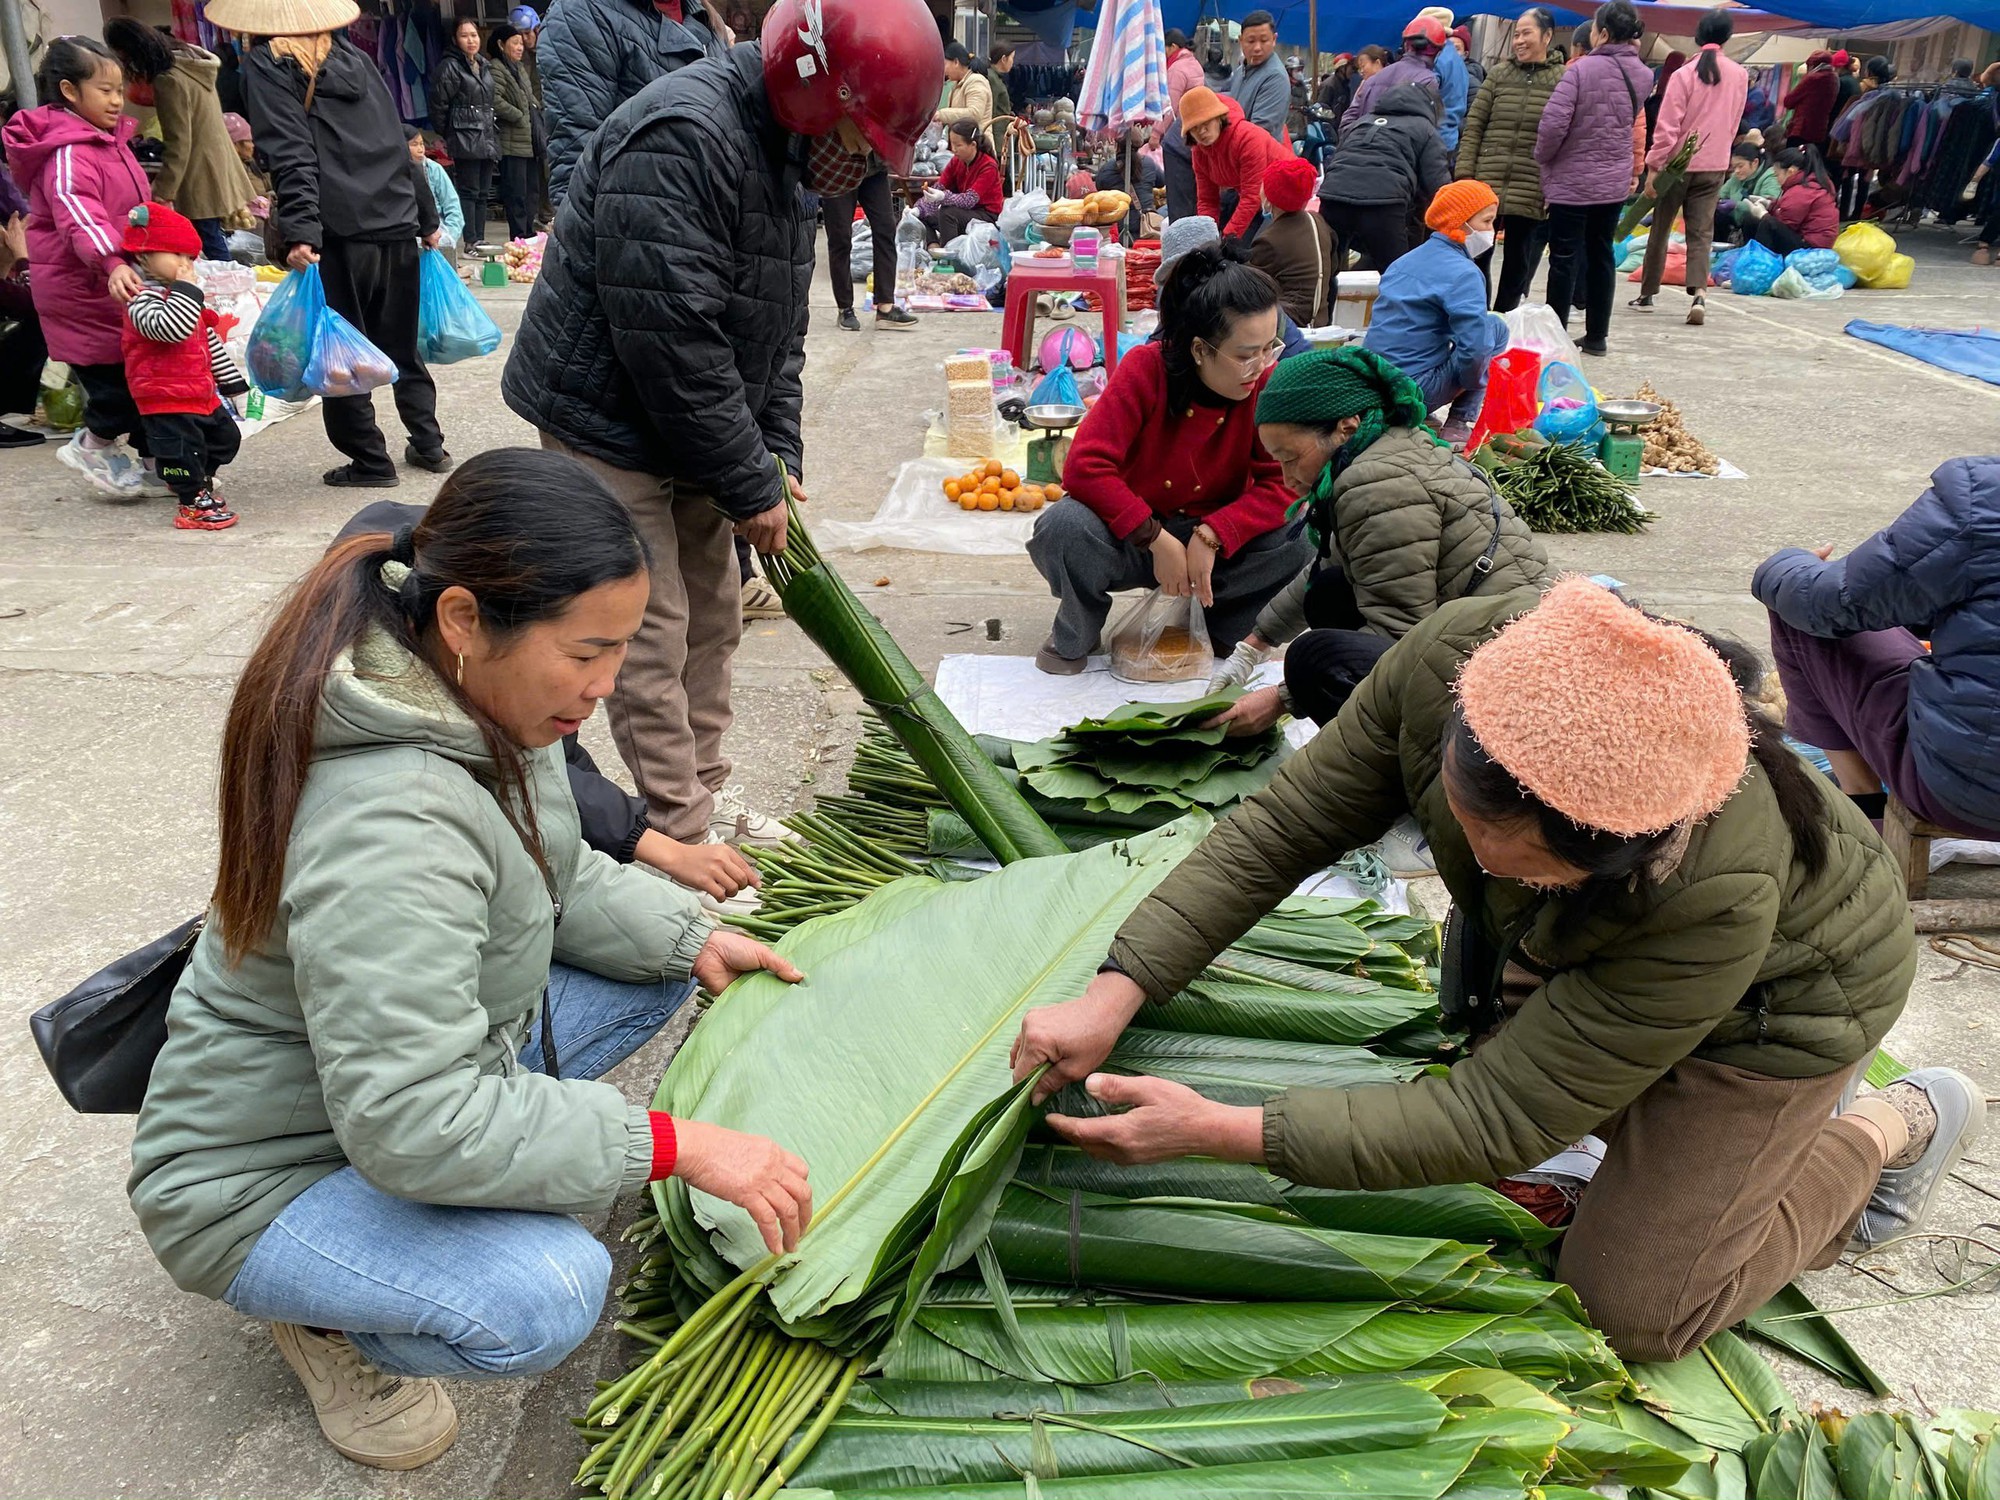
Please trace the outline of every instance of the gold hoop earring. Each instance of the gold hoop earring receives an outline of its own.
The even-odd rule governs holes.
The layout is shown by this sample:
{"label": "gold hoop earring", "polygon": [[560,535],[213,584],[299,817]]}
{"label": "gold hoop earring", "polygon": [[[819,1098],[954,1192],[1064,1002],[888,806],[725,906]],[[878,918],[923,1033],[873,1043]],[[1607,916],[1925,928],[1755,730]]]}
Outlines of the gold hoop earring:
{"label": "gold hoop earring", "polygon": [[458,686],[462,688],[463,682],[465,663],[465,658],[463,652],[457,654],[457,673],[456,678]]}

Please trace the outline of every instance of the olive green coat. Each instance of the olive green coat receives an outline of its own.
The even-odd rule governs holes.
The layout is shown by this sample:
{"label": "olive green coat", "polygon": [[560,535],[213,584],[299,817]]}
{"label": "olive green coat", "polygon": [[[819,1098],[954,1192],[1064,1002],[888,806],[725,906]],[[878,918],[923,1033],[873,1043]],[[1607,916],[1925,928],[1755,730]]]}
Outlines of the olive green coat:
{"label": "olive green coat", "polygon": [[494,109],[502,157],[532,157],[534,153],[532,113],[537,106],[533,82],[525,65],[513,63],[503,58],[490,59],[494,96]]}
{"label": "olive green coat", "polygon": [[153,197],[193,220],[227,218],[241,211],[255,194],[249,175],[228,135],[215,86],[221,64],[214,55],[196,47],[176,43],[174,65],[152,81],[162,140],[163,164],[153,183]]}
{"label": "olive green coat", "polygon": [[[1521,586],[1544,588],[1554,577],[1541,544],[1481,472],[1416,428],[1392,427],[1343,469],[1333,481],[1332,529],[1327,538],[1327,561],[1345,572],[1370,633],[1395,641],[1446,602],[1473,593],[1503,594]],[[1256,634],[1269,645],[1285,644],[1307,628],[1304,602],[1313,569],[1309,567],[1270,602],[1256,621]],[[1490,571],[1482,569],[1497,532],[1500,543],[1490,553]]]}
{"label": "olive green coat", "polygon": [[338,663],[325,692],[314,757],[293,824],[276,920],[267,939],[231,969],[215,924],[205,926],[169,1008],[168,1033],[138,1119],[128,1191],[153,1251],[181,1288],[221,1298],[260,1234],[299,1193],[350,1162],[381,1190],[415,1201],[566,1213],[596,1212],[651,1175],[650,1117],[608,1083],[554,1079],[523,1070],[517,1058],[540,1005],[552,958],[627,982],[685,977],[712,927],[695,896],[640,867],[623,866],[584,845],[559,745],[529,753],[531,798],[563,913],[558,928],[548,886],[488,787],[494,768],[480,735],[431,672],[378,633]]}
{"label": "olive green coat", "polygon": [[1561,64],[1551,61],[1526,67],[1509,58],[1496,63],[1472,100],[1461,129],[1456,175],[1460,180],[1477,178],[1496,192],[1500,215],[1540,219],[1547,217],[1539,167],[1534,154],[1539,123],[1549,99],[1564,71]]}
{"label": "olive green coat", "polygon": [[1264,1143],[1271,1170],[1298,1183],[1357,1190],[1497,1179],[1536,1164],[1598,1126],[1688,1055],[1774,1078],[1818,1077],[1852,1066],[1880,1042],[1902,1010],[1915,971],[1915,938],[1900,875],[1870,823],[1831,782],[1815,778],[1832,847],[1826,869],[1812,875],[1800,865],[1768,779],[1754,763],[1724,808],[1695,828],[1680,864],[1656,884],[1547,894],[1483,874],[1448,806],[1440,777],[1441,741],[1463,659],[1538,596],[1525,591],[1448,603],[1390,650],[1322,732],[1260,793],[1242,804],[1131,914],[1112,947],[1112,957],[1154,1000],[1171,996],[1310,873],[1377,839],[1405,812],[1415,815],[1456,904],[1545,981],[1496,1035],[1441,1077],[1341,1091],[1294,1088],[1265,1106]]}

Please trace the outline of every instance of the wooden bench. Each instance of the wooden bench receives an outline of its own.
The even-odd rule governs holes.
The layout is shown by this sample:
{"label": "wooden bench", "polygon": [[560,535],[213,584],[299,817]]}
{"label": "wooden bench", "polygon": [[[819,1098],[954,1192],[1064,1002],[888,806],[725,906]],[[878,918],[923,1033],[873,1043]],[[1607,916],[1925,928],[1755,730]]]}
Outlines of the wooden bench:
{"label": "wooden bench", "polygon": [[1935,933],[2000,927],[2000,898],[1968,897],[1941,899],[1927,899],[1930,845],[1933,838],[1963,836],[1918,817],[1892,794],[1886,804],[1882,837],[1904,876],[1913,917],[1918,933]]}

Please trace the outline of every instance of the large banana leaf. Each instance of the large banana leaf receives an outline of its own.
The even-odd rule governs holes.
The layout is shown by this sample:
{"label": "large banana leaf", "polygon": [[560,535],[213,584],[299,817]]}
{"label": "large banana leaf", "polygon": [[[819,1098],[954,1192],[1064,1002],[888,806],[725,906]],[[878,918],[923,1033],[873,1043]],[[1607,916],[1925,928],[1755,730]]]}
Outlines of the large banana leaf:
{"label": "large banana leaf", "polygon": [[1271,983],[1203,977],[1169,1002],[1148,1008],[1142,1017],[1147,1026],[1161,1030],[1334,1044],[1363,1044],[1418,1018],[1436,1015],[1436,996],[1419,990],[1386,986],[1368,980],[1342,976],[1337,986],[1309,989]]}
{"label": "large banana leaf", "polygon": [[1760,1434],[1746,1445],[1743,1456],[1752,1494],[1774,1500],[1842,1500],[1833,1454],[1817,1422],[1809,1420],[1795,1421],[1786,1419],[1772,1432]]}
{"label": "large banana leaf", "polygon": [[[1358,1047],[1153,1031],[1135,1027],[1126,1031],[1104,1064],[1107,1072],[1151,1075],[1187,1085],[1211,1100],[1231,1105],[1259,1105],[1292,1087],[1345,1088],[1406,1081],[1424,1071],[1424,1065],[1413,1060],[1384,1058]],[[1091,1118],[1108,1111],[1079,1084],[1060,1090],[1048,1107],[1055,1113]]]}
{"label": "large banana leaf", "polygon": [[1193,1198],[1287,1209],[1320,1228],[1465,1241],[1496,1241],[1538,1247],[1552,1242],[1561,1233],[1497,1192],[1479,1184],[1453,1184],[1399,1190],[1345,1191],[1297,1186],[1275,1177],[1258,1165],[1194,1158],[1136,1167],[1124,1167],[1099,1161],[1072,1147],[1035,1144],[1024,1153],[1016,1176],[1023,1182],[1046,1188],[1071,1189],[1126,1198]]}
{"label": "large banana leaf", "polygon": [[[1191,821],[1073,856],[1024,862],[972,883],[901,880],[841,915],[805,924],[781,948],[809,977],[796,987],[756,974],[731,987],[703,1019],[668,1070],[655,1102],[660,1110],[775,1138],[807,1159],[818,1207],[797,1253],[776,1272],[769,1286],[771,1307],[794,1331],[817,1332],[808,1322],[907,1271],[913,1238],[894,1234],[945,1182],[940,1176],[970,1121],[1012,1088],[1007,1054],[1025,1010],[1081,993],[1124,917],[1198,839],[1206,825]],[[726,1266],[691,1259],[691,1272],[707,1281],[763,1258],[763,1242],[746,1213],[674,1180],[661,1195],[662,1217],[686,1252],[690,1226],[705,1231]]]}
{"label": "large banana leaf", "polygon": [[1819,1310],[1806,1293],[1796,1283],[1786,1287],[1744,1322],[1743,1327],[1750,1333],[1823,1370],[1846,1383],[1882,1398],[1892,1394],[1891,1389]]}
{"label": "large banana leaf", "polygon": [[[1323,1500],[1329,1496],[1366,1496],[1373,1500],[1439,1500],[1477,1465],[1481,1477],[1512,1481],[1514,1495],[1547,1467],[1567,1427],[1563,1419],[1542,1412],[1514,1411],[1483,1412],[1454,1420],[1431,1441],[1409,1448],[1129,1474],[1035,1480],[1029,1493],[1080,1500],[1181,1500]],[[894,1491],[903,1500],[1022,1500],[1021,1480],[1000,1483],[922,1487]],[[805,1496],[835,1494],[830,1489],[788,1492]]]}
{"label": "large banana leaf", "polygon": [[885,1363],[885,1375],[905,1380],[980,1381],[1000,1376],[1090,1384],[1124,1380],[1141,1371],[1166,1382],[1271,1376],[1298,1378],[1371,1372],[1434,1371],[1477,1365],[1555,1382],[1575,1392],[1617,1392],[1628,1384],[1623,1367],[1600,1333],[1547,1308],[1520,1315],[1418,1311],[1386,1303],[1261,1303],[1234,1305],[1022,1305],[1025,1289],[1016,1286],[1014,1316],[1005,1320],[988,1304],[929,1304],[919,1310],[907,1338]]}
{"label": "large banana leaf", "polygon": [[943,1381],[876,1378],[860,1382],[850,1394],[845,1411],[864,1415],[950,1418],[989,1418],[1038,1411],[1063,1414],[1092,1414],[1195,1407],[1259,1400],[1311,1390],[1358,1390],[1380,1384],[1427,1383],[1437,1377],[1384,1372],[1300,1377],[1243,1377],[1227,1380],[1161,1381],[1140,1373],[1124,1381],[1087,1385],[1007,1379]]}
{"label": "large banana leaf", "polygon": [[1043,1479],[1082,1475],[1110,1475],[1411,1447],[1435,1435],[1448,1416],[1444,1403],[1414,1383],[1379,1383],[1188,1408],[1099,1413],[1080,1416],[1022,1410],[1007,1418],[958,1418],[869,1415],[845,1411],[834,1421],[797,1474],[797,1483],[830,1489],[875,1491],[923,1486],[1007,1481],[1027,1472]]}
{"label": "large banana leaf", "polygon": [[1953,1500],[1943,1464],[1927,1448],[1913,1420],[1886,1412],[1867,1412],[1848,1419],[1838,1445],[1836,1467],[1842,1494],[1849,1500]]}
{"label": "large banana leaf", "polygon": [[1725,1332],[1714,1335],[1698,1351],[1672,1363],[1639,1363],[1630,1367],[1644,1403],[1688,1436],[1709,1447],[1739,1455],[1755,1437],[1774,1430],[1783,1417],[1796,1415],[1791,1397],[1767,1364],[1737,1337]]}
{"label": "large banana leaf", "polygon": [[1482,1311],[1523,1312],[1541,1305],[1575,1310],[1574,1296],[1560,1283],[1528,1277],[1496,1266],[1478,1247],[1451,1241],[1319,1229],[1287,1214],[1253,1206],[1206,1204],[1190,1200],[1121,1200],[1080,1192],[1043,1190],[1016,1183],[1008,1188],[992,1223],[990,1243],[1007,1275],[1033,1281],[1074,1283],[1193,1298],[1354,1301],[1392,1300]]}

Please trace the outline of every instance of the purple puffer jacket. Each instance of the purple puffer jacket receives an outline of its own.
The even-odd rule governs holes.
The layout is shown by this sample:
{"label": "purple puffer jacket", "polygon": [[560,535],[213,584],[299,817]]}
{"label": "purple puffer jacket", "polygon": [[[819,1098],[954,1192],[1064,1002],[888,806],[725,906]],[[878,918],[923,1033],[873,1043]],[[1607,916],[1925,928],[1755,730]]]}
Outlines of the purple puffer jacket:
{"label": "purple puffer jacket", "polygon": [[11,171],[28,192],[30,287],[51,357],[72,364],[122,364],[123,310],[107,292],[110,272],[128,261],[119,250],[130,208],[151,198],[147,176],[127,144],[138,126],[130,116],[120,117],[115,135],[103,132],[64,108],[43,106],[15,114],[1,133]]}
{"label": "purple puffer jacket", "polygon": [[1541,169],[1542,192],[1547,202],[1577,205],[1622,203],[1630,196],[1634,171],[1633,123],[1653,86],[1652,74],[1630,43],[1609,43],[1595,49],[1566,69],[1541,116],[1534,155]]}

